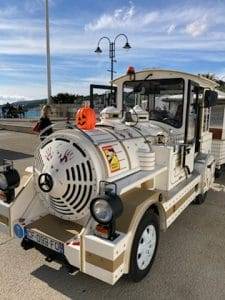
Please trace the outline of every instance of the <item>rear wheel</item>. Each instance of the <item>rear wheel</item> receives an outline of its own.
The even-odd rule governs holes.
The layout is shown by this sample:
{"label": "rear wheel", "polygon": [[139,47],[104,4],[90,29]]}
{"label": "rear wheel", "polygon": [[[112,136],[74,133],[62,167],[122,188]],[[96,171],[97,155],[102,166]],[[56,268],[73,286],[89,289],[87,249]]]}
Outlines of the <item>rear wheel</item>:
{"label": "rear wheel", "polygon": [[216,168],[215,171],[215,178],[220,178],[222,174],[222,166],[220,169]]}
{"label": "rear wheel", "polygon": [[205,194],[200,194],[196,196],[195,201],[194,199],[193,204],[198,205],[200,205],[204,203],[207,197],[207,192],[203,193]]}
{"label": "rear wheel", "polygon": [[140,281],[147,275],[150,270],[156,255],[159,238],[159,226],[158,217],[155,213],[150,210],[148,210],[144,215],[139,224],[135,235],[132,247],[130,262],[130,270],[129,275],[132,280],[136,282]]}

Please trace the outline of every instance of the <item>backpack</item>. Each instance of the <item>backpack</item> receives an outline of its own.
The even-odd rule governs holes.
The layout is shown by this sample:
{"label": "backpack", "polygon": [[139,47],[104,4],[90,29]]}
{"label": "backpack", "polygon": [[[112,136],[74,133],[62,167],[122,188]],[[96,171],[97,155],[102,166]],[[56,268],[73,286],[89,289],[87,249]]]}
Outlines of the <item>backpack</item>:
{"label": "backpack", "polygon": [[38,121],[34,126],[32,130],[34,132],[39,133],[41,131],[40,126],[40,122]]}

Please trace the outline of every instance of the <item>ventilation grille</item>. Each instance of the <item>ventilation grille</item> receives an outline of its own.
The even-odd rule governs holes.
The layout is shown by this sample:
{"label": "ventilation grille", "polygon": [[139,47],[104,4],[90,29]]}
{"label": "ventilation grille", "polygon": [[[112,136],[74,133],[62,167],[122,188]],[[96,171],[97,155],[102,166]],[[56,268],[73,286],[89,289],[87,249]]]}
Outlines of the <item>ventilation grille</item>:
{"label": "ventilation grille", "polygon": [[55,198],[50,196],[51,207],[58,212],[62,214],[69,215],[74,215],[74,213],[80,214],[87,205],[88,205],[92,195],[94,187],[93,178],[93,173],[91,167],[90,161],[86,161],[81,163],[74,166],[69,169],[66,169],[66,179],[67,187],[65,192],[61,198]]}
{"label": "ventilation grille", "polygon": [[38,152],[35,157],[35,168],[37,168],[37,170],[43,170],[44,165],[43,161],[39,152]]}
{"label": "ventilation grille", "polygon": [[[96,173],[88,152],[81,148],[77,143],[73,143],[66,139],[58,137],[45,145],[36,153],[35,162],[35,166],[37,173],[41,174],[44,168],[45,172],[58,168],[60,175],[60,179],[63,183],[63,188],[58,192],[57,196],[44,193],[39,190],[42,198],[47,205],[51,212],[65,219],[77,219],[83,217],[89,209],[90,200],[96,195],[97,185]],[[72,153],[72,158],[65,163],[61,167],[57,165],[59,159],[57,159],[59,153],[65,153],[66,149],[69,149],[70,153]],[[51,157],[50,162],[45,160],[49,153],[50,157]],[[46,171],[46,163],[49,166]],[[52,159],[52,165],[50,164]]]}

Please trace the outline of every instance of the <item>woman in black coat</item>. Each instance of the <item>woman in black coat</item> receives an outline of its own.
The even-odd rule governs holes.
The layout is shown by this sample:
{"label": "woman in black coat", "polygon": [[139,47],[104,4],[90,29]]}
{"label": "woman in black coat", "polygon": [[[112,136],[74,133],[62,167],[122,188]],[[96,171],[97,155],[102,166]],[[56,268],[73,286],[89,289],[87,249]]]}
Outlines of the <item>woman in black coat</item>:
{"label": "woman in black coat", "polygon": [[45,105],[42,109],[42,113],[39,122],[39,124],[38,128],[40,133],[40,139],[43,140],[48,136],[53,133],[52,126],[51,128],[52,123],[50,119],[51,109],[52,108],[48,105]]}

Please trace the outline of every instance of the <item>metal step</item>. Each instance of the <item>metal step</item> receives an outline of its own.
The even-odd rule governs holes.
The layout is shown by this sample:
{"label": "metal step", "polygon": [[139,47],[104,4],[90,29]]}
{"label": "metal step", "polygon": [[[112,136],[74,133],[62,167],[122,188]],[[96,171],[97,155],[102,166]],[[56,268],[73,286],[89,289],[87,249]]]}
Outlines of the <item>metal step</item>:
{"label": "metal step", "polygon": [[34,222],[26,226],[26,228],[31,230],[42,234],[61,242],[64,243],[78,235],[81,231],[83,227],[77,223],[75,223],[71,221],[64,220],[52,215],[47,215]]}
{"label": "metal step", "polygon": [[190,177],[184,180],[172,189],[169,191],[161,191],[161,192],[163,196],[163,203],[170,201],[174,198],[176,197],[177,198],[182,197],[183,192],[187,190],[189,185],[190,187],[190,189],[194,186],[200,182],[201,176],[198,172],[194,171],[193,172]]}

